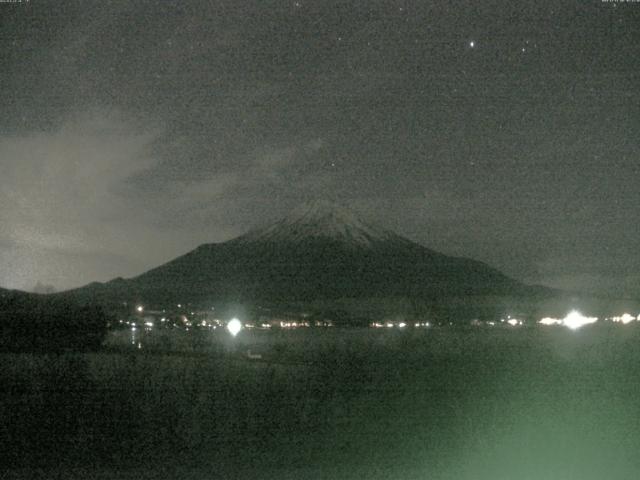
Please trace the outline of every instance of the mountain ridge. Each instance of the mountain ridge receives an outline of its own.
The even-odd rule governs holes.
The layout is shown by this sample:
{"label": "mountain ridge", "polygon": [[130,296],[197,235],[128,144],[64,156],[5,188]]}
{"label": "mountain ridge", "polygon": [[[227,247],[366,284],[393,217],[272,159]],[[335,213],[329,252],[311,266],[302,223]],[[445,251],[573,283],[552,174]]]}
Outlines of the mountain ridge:
{"label": "mountain ridge", "polygon": [[98,302],[146,301],[151,303],[238,301],[281,302],[344,298],[391,297],[433,298],[460,295],[510,294],[526,295],[545,287],[531,287],[508,277],[485,263],[462,257],[452,257],[432,250],[386,229],[364,222],[352,211],[330,202],[321,201],[303,204],[278,221],[225,242],[203,244],[181,256],[129,279],[115,279],[103,284],[91,284],[66,294],[83,296]]}

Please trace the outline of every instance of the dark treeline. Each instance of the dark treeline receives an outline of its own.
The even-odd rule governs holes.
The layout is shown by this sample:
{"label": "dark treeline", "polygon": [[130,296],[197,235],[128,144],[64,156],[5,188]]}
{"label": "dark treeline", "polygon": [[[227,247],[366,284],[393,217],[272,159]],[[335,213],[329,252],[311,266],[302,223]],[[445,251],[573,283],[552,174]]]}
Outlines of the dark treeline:
{"label": "dark treeline", "polygon": [[100,307],[79,305],[69,300],[41,295],[13,292],[0,295],[0,351],[24,352],[90,351],[99,348],[106,334],[108,317]]}

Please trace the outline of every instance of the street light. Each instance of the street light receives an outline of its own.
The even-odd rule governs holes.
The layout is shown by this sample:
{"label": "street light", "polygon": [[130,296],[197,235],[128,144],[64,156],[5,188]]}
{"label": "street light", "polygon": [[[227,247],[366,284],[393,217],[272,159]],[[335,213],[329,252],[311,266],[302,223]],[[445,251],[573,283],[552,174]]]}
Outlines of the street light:
{"label": "street light", "polygon": [[564,325],[573,330],[576,330],[583,326],[589,324],[594,323],[599,319],[596,317],[586,317],[579,312],[575,310],[573,310],[564,318],[563,323]]}
{"label": "street light", "polygon": [[227,325],[227,329],[232,336],[234,337],[240,332],[242,328],[242,323],[236,318],[234,318],[229,321]]}

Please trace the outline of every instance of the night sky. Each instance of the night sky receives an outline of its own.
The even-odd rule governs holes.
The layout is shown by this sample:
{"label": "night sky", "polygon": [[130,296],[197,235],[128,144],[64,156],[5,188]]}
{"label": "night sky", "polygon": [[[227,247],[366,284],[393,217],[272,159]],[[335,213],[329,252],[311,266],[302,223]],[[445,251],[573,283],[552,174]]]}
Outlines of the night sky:
{"label": "night sky", "polygon": [[583,1],[293,1],[33,1],[0,5],[0,287],[31,290],[38,282],[60,289],[137,274],[208,242],[224,241],[284,214],[305,200],[325,197],[350,207],[366,218],[441,252],[483,260],[519,280],[559,287],[640,296],[640,3]]}

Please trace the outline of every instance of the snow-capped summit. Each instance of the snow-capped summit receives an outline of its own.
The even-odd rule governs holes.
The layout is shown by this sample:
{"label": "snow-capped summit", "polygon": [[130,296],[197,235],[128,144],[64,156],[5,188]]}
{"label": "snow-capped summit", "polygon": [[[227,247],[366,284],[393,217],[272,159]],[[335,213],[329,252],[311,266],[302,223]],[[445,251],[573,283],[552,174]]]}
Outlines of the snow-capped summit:
{"label": "snow-capped summit", "polygon": [[244,243],[259,242],[300,243],[305,240],[314,239],[323,239],[364,246],[369,246],[375,243],[384,242],[399,238],[393,232],[368,224],[360,219],[355,213],[345,207],[326,200],[319,200],[302,204],[281,220],[267,227],[251,231],[237,240]]}

